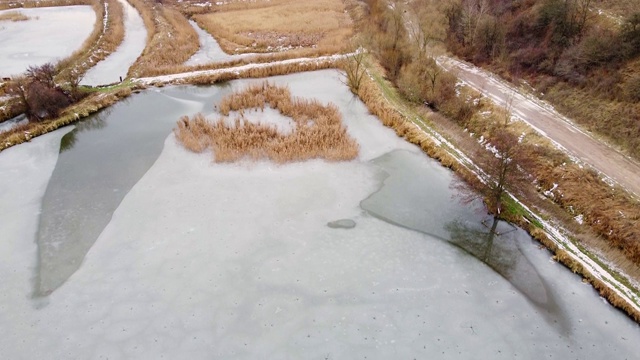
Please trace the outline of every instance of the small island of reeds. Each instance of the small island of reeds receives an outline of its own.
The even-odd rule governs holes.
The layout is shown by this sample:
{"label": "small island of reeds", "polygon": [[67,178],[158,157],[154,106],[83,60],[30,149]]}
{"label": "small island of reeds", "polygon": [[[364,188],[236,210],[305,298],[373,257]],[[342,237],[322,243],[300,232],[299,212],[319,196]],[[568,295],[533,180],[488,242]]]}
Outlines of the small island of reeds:
{"label": "small island of reeds", "polygon": [[[331,161],[346,161],[354,159],[358,155],[359,146],[355,140],[348,135],[338,108],[333,104],[323,105],[318,101],[292,97],[288,88],[264,82],[247,88],[223,98],[218,107],[219,112],[224,116],[215,121],[208,120],[200,113],[191,118],[185,116],[180,119],[174,132],[179,142],[187,149],[199,153],[209,149],[213,150],[214,162],[232,162],[245,158],[256,160],[268,159],[277,163],[293,162],[319,158]],[[283,119],[290,121],[290,129],[283,129],[266,121],[250,121],[247,117],[250,111],[259,118],[261,114],[266,114],[271,109],[277,111]]]}

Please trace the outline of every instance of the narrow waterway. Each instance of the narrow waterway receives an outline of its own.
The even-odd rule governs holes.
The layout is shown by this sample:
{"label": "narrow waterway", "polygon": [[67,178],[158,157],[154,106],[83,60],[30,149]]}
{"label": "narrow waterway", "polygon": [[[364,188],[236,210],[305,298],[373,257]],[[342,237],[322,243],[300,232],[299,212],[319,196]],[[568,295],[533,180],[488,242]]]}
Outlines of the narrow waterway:
{"label": "narrow waterway", "polygon": [[147,31],[141,16],[136,9],[125,0],[119,0],[123,7],[125,32],[123,41],[116,50],[105,59],[99,62],[88,71],[80,84],[94,86],[116,83],[127,77],[128,70],[140,55],[146,46]]}

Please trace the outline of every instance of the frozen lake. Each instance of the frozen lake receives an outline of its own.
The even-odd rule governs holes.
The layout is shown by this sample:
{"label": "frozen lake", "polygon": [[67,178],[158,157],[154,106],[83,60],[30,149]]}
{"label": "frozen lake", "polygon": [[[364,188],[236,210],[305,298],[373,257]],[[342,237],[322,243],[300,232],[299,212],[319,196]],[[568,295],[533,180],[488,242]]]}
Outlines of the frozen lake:
{"label": "frozen lake", "polygon": [[224,95],[259,80],[234,81],[218,87],[170,87],[142,92],[73,128],[62,129],[0,153],[0,203],[2,236],[0,251],[0,358],[129,358],[356,359],[542,359],[635,359],[640,351],[640,330],[636,324],[602,300],[589,285],[557,263],[522,231],[503,223],[496,224],[503,235],[491,237],[477,206],[462,206],[454,197],[453,174],[381,125],[341,82],[339,72],[329,70],[271,78],[278,84],[288,84],[293,94],[337,104],[350,133],[362,147],[357,160],[335,164],[319,160],[277,166],[268,162],[213,164],[211,154],[191,154],[178,145],[170,130],[179,116],[201,112],[209,114]]}
{"label": "frozen lake", "polygon": [[90,6],[65,6],[59,7],[32,8],[13,10],[4,10],[0,12],[18,11],[30,18],[25,21],[0,21],[0,75],[5,76],[17,75],[25,71],[31,65],[40,65],[50,62],[54,62],[70,55],[79,48],[92,31],[96,20],[95,13]]}
{"label": "frozen lake", "polygon": [[125,79],[129,69],[143,51],[146,45],[147,31],[140,15],[136,9],[125,0],[119,0],[123,7],[125,32],[123,41],[116,50],[105,59],[99,62],[88,71],[80,84],[93,86],[104,85],[119,82],[120,78]]}

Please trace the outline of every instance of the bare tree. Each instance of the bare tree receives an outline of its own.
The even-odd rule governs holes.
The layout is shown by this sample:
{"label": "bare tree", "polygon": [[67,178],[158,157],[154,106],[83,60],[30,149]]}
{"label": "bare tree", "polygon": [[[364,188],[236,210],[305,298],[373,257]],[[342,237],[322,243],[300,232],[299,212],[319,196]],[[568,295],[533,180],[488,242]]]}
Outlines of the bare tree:
{"label": "bare tree", "polygon": [[354,94],[358,93],[361,83],[366,71],[364,64],[365,55],[364,51],[357,50],[354,54],[347,57],[343,62],[342,66],[346,74],[346,84]]}
{"label": "bare tree", "polygon": [[51,63],[47,63],[40,66],[29,66],[25,74],[26,77],[32,81],[39,82],[45,85],[50,88],[54,88],[55,84],[54,77],[56,74],[55,66]]}
{"label": "bare tree", "polygon": [[48,63],[41,66],[30,66],[23,76],[17,77],[9,82],[5,91],[9,95],[15,98],[24,110],[24,112],[28,119],[38,121],[48,118],[59,116],[61,110],[69,105],[72,101],[72,97],[67,94],[54,83],[55,68],[52,64]]}
{"label": "bare tree", "polygon": [[5,89],[5,93],[16,100],[24,110],[24,112],[28,118],[30,115],[30,111],[27,100],[27,93],[29,85],[29,81],[25,76],[20,76],[12,79],[7,83]]}

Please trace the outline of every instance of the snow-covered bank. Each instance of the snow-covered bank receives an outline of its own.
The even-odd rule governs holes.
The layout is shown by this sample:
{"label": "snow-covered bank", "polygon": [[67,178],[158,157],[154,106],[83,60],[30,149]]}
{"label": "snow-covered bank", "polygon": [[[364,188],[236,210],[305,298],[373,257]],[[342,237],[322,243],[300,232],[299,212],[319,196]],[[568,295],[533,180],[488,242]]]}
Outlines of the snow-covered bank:
{"label": "snow-covered bank", "polygon": [[344,58],[352,54],[337,54],[335,55],[323,56],[312,58],[298,58],[262,63],[248,64],[234,67],[208,70],[202,70],[166,75],[133,79],[135,81],[147,85],[158,83],[168,83],[179,80],[186,80],[200,76],[209,76],[227,73],[240,73],[248,70],[255,69],[267,68],[275,66],[295,64],[316,63],[321,63],[324,61],[337,61]]}
{"label": "snow-covered bank", "polygon": [[81,84],[86,85],[95,86],[115,83],[126,77],[129,68],[141,54],[146,45],[147,30],[141,17],[137,10],[125,0],[119,0],[123,7],[124,17],[125,36],[123,41],[117,49],[105,59],[101,61],[89,70],[84,77]]}
{"label": "snow-covered bank", "polygon": [[[29,17],[29,20],[13,22],[6,21],[0,22],[0,75],[5,76],[17,75],[23,72],[31,65],[39,66],[49,62],[54,62],[70,55],[79,48],[90,34],[96,19],[95,13],[90,6],[75,6],[49,7],[19,9],[21,13]],[[1,13],[16,10],[2,10]]]}
{"label": "snow-covered bank", "polygon": [[[50,296],[36,300],[28,299],[28,287],[7,289],[0,297],[0,334],[0,358],[236,358],[250,359],[329,358],[435,358],[444,359],[631,358],[640,351],[639,326],[608,305],[574,275],[556,263],[519,230],[499,239],[520,250],[536,274],[521,274],[522,280],[534,275],[559,302],[557,319],[546,316],[547,309],[533,304],[510,281],[446,240],[454,234],[446,226],[455,221],[460,231],[482,229],[477,216],[451,198],[454,192],[448,187],[454,175],[382,126],[340,81],[340,74],[334,70],[271,78],[278,84],[288,84],[293,94],[337,103],[349,132],[362,145],[359,157],[352,162],[330,163],[318,160],[279,166],[266,162],[213,165],[210,154],[192,154],[180,147],[169,133],[160,156],[124,199],[75,274]],[[403,215],[403,227],[370,215],[359,203],[375,193],[377,206],[389,204],[392,212]],[[197,101],[201,88],[168,87],[157,91],[177,99]],[[16,270],[0,268],[0,278],[14,277],[12,270],[27,273],[34,262],[15,257]],[[357,225],[351,229],[333,228],[326,224],[349,219]],[[259,80],[232,81],[220,90],[234,90]],[[18,197],[8,199],[8,210],[18,206]],[[101,163],[98,154],[90,160]]]}

